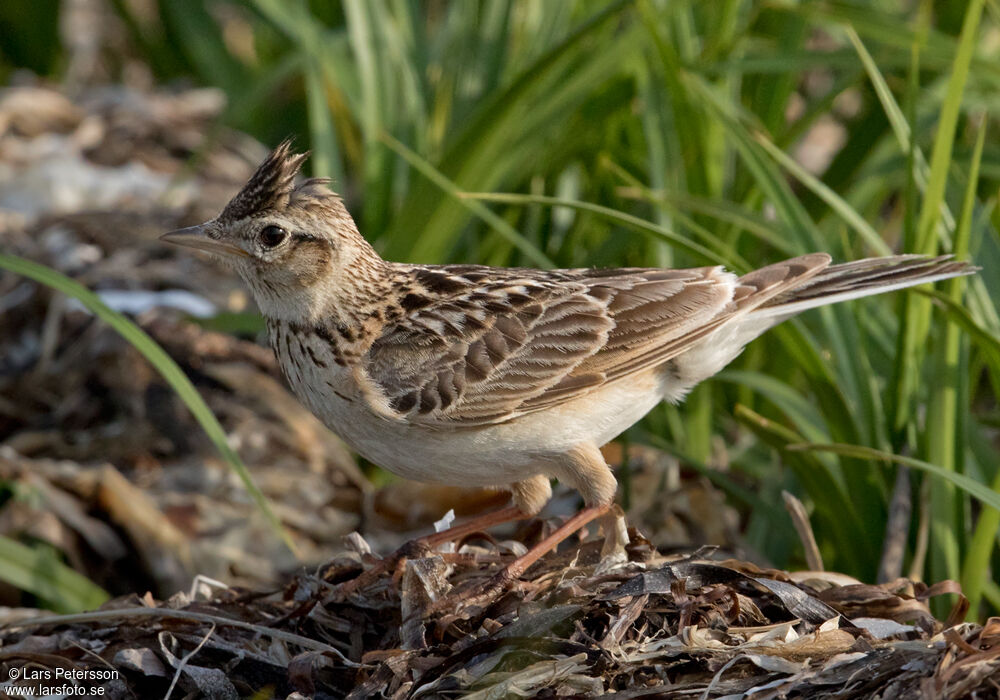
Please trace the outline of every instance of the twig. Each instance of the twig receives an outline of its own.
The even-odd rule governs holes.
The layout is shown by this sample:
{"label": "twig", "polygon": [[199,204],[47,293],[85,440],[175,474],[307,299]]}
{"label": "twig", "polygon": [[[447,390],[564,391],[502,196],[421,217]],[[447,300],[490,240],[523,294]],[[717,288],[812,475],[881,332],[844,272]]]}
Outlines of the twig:
{"label": "twig", "polygon": [[923,580],[925,563],[929,544],[931,519],[930,508],[930,479],[922,479],[919,497],[919,505],[920,509],[916,537],[916,541],[908,575],[911,580]]}
{"label": "twig", "polygon": [[34,618],[2,626],[0,630],[106,621],[110,619],[127,619],[139,617],[180,619],[250,630],[262,636],[283,641],[306,648],[332,654],[348,667],[359,668],[363,665],[349,660],[337,648],[300,635],[234,619],[198,612],[157,608],[129,608]]}
{"label": "twig", "polygon": [[807,565],[813,571],[824,571],[822,559],[805,507],[800,500],[788,491],[782,491],[783,500],[804,548]]}
{"label": "twig", "polygon": [[207,633],[193,650],[180,659],[176,667],[175,673],[164,697],[164,700],[169,700],[183,670],[189,660],[200,651],[214,633],[216,629],[214,622]]}
{"label": "twig", "polygon": [[895,580],[901,576],[912,511],[910,471],[905,465],[898,468],[889,507],[889,513],[886,525],[884,541],[876,582],[881,583]]}

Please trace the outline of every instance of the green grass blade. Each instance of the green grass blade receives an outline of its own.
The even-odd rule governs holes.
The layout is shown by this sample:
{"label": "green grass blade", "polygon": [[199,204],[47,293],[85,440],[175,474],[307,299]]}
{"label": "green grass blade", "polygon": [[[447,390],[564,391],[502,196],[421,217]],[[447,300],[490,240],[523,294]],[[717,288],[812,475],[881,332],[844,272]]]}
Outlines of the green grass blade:
{"label": "green grass blade", "polygon": [[311,162],[312,173],[316,176],[332,178],[334,182],[344,182],[336,131],[334,126],[330,109],[326,99],[326,92],[322,69],[313,61],[305,57],[306,108],[312,145]]}
{"label": "green grass blade", "polygon": [[[984,589],[992,580],[992,570],[990,564],[993,553],[997,548],[997,534],[1000,530],[1000,509],[984,507],[980,512],[973,534],[969,542],[962,567],[962,591],[970,600],[968,619],[973,620],[979,617],[979,605],[984,593]],[[1000,495],[1000,472],[992,482],[992,490]]]}
{"label": "green grass blade", "polygon": [[[930,173],[916,232],[915,252],[933,254],[937,251],[942,236],[937,236],[941,207],[944,202],[956,131],[984,0],[972,0],[967,7],[960,38],[939,119],[930,164]],[[944,373],[945,381],[937,383],[931,403],[932,421],[927,424],[928,457],[945,470],[953,471],[957,469],[955,450],[957,410],[957,395],[959,338],[953,325],[953,330],[935,356],[936,369]],[[954,578],[960,576],[961,516],[953,488],[945,487],[931,490],[931,525],[934,544],[930,564],[930,576],[935,579]],[[930,328],[932,309],[930,300],[911,295],[907,300],[901,360],[916,365]],[[909,379],[900,385],[899,406],[907,406],[916,391],[916,382],[913,372],[901,374]]]}
{"label": "green grass blade", "polygon": [[866,572],[867,576],[873,576],[878,562],[878,541],[866,535],[872,524],[858,511],[856,500],[849,496],[849,489],[833,470],[814,455],[786,451],[790,444],[801,444],[802,436],[740,404],[735,410],[736,418],[766,443],[774,448],[782,451],[782,460],[794,473],[799,482],[815,505],[817,515],[821,518],[819,530],[836,543],[836,555],[841,562],[848,562],[858,571]]}
{"label": "green grass blade", "polygon": [[[959,442],[960,428],[967,420],[967,411],[959,408],[960,398],[968,395],[968,372],[961,371],[961,365],[968,362],[958,323],[946,322],[943,343],[939,346],[936,358],[940,371],[937,377],[955,377],[952,381],[939,382],[932,389],[928,419],[930,430],[928,452],[930,459],[947,470],[964,472],[964,445]],[[963,564],[959,570],[963,589],[970,602],[970,616],[978,609],[983,585],[990,573],[990,560],[1000,515],[1000,511],[987,509],[981,513]],[[982,117],[969,169],[968,181],[958,226],[955,233],[954,252],[957,257],[964,258],[968,255],[979,175],[988,121]],[[960,305],[966,285],[966,278],[955,278],[945,282],[945,292],[954,304]],[[956,559],[962,556],[955,532],[946,536],[954,544]]]}
{"label": "green grass blade", "polygon": [[691,92],[700,97],[708,112],[720,122],[740,157],[753,176],[755,184],[775,208],[779,217],[797,241],[797,253],[811,252],[824,249],[822,237],[817,228],[773,162],[753,136],[750,129],[731,113],[733,107],[729,105],[709,86],[703,84],[692,76],[688,83],[698,88]]}
{"label": "green grass blade", "polygon": [[544,267],[550,268],[555,266],[550,258],[509,224],[481,203],[463,195],[458,186],[418,154],[387,133],[383,133],[382,139],[386,145],[406,160],[412,167],[471,212],[479,217],[501,236],[519,249],[535,263]]}
{"label": "green grass blade", "polygon": [[[681,151],[675,133],[672,110],[665,103],[663,92],[658,88],[662,77],[657,74],[655,65],[650,62],[641,62],[637,69],[638,90],[642,100],[651,107],[642,111],[642,124],[651,184],[655,189],[666,189],[668,178],[675,187],[680,179],[680,170],[669,167],[671,162]],[[662,243],[654,248],[656,266],[669,267],[673,266],[674,255],[668,244]],[[658,224],[665,229],[673,228],[671,213],[665,206],[658,206],[654,212]]]}
{"label": "green grass blade", "polygon": [[[888,119],[901,149],[906,154],[912,154],[913,160],[912,175],[921,192],[926,192],[930,175],[930,167],[923,152],[914,140],[908,120],[892,93],[887,81],[853,27],[848,26],[845,31],[857,52]],[[940,207],[941,220],[946,230],[953,230],[955,223],[954,217],[947,205],[947,201],[942,201]]]}
{"label": "green grass blade", "polygon": [[778,147],[762,133],[758,132],[754,136],[757,141],[774,160],[822,200],[852,228],[860,235],[876,255],[890,255],[892,251],[875,230],[864,218],[840,196]]}
{"label": "green grass blade", "polygon": [[990,508],[1000,509],[1000,493],[981,483],[965,475],[945,469],[937,465],[918,459],[894,454],[864,446],[839,443],[822,444],[801,442],[787,445],[787,449],[795,451],[811,451],[828,452],[863,460],[898,464],[922,471],[936,477],[953,485]]}
{"label": "green grass blade", "polygon": [[[911,129],[905,114],[893,95],[886,79],[859,36],[853,26],[847,26],[845,30],[848,37],[852,43],[863,65],[892,128],[899,144],[904,153],[909,151],[913,142]],[[925,189],[928,176],[929,167],[921,150],[917,148],[914,153],[916,160],[916,175],[920,187]]]}
{"label": "green grass blade", "polygon": [[20,589],[36,595],[55,612],[62,613],[80,612],[97,608],[109,598],[106,592],[88,579],[62,563],[53,549],[44,546],[30,547],[4,536],[0,536],[0,579]]}
{"label": "green grass blade", "polygon": [[949,294],[938,290],[928,289],[916,289],[915,292],[934,299],[952,322],[956,323],[964,330],[983,352],[988,353],[994,363],[1000,362],[1000,336],[979,324],[972,316],[969,310]]}
{"label": "green grass blade", "polygon": [[817,441],[828,439],[824,426],[823,417],[814,404],[790,385],[772,376],[760,372],[744,370],[726,369],[715,376],[712,380],[732,383],[737,387],[749,389],[769,400],[783,412],[795,425],[804,438],[810,441]]}
{"label": "green grass blade", "polygon": [[[824,323],[828,340],[824,342],[809,333],[802,319],[780,325],[769,333],[772,337],[779,340],[783,352],[807,374],[810,392],[824,419],[825,427],[834,441],[854,444],[862,441],[869,432],[862,420],[869,408],[862,396],[848,394],[848,385],[857,383],[856,377],[859,348],[858,343],[846,340],[848,329],[832,322]],[[884,517],[886,484],[882,474],[873,471],[857,460],[843,459],[839,464],[844,481],[853,485],[852,500],[855,509],[864,522],[879,522]],[[825,321],[846,316],[831,314],[832,308],[819,315]],[[827,342],[834,348],[841,348],[833,351],[827,347]]]}
{"label": "green grass blade", "polygon": [[265,497],[254,483],[248,470],[234,450],[228,444],[225,432],[194,386],[173,359],[144,331],[123,315],[111,309],[94,293],[75,281],[48,267],[13,255],[0,254],[0,267],[32,279],[76,299],[99,318],[108,324],[139,351],[153,366],[187,406],[227,464],[238,474],[258,508],[269,521],[275,533],[279,535],[293,553],[298,554],[291,538],[270,507]]}
{"label": "green grass blade", "polygon": [[[434,160],[434,169],[463,190],[487,191],[502,188],[506,180],[521,177],[527,168],[535,166],[539,152],[554,148],[552,143],[539,138],[572,140],[576,133],[565,121],[619,70],[620,62],[635,51],[635,31],[625,23],[613,36],[608,25],[629,7],[629,2],[614,2],[574,25],[567,35],[519,70],[507,86],[479,99],[465,120],[457,124],[440,157]],[[460,238],[472,211],[468,203],[457,202],[440,190],[440,184],[419,178],[414,180],[402,205],[385,233],[385,252],[390,258],[420,261],[440,260]],[[583,44],[605,29],[607,38],[600,54],[592,54]],[[618,110],[617,104],[594,100],[597,109]],[[577,128],[591,129],[591,123],[577,120]],[[421,237],[413,237],[414,222],[419,222]]]}
{"label": "green grass blade", "polygon": [[538,204],[556,207],[564,207],[594,213],[665,242],[672,244],[703,259],[710,264],[729,264],[734,255],[741,263],[747,264],[732,251],[717,253],[683,235],[635,216],[607,207],[591,203],[549,196],[512,193],[491,193],[461,192],[456,195],[462,199],[508,203],[525,205]]}
{"label": "green grass blade", "polygon": [[975,46],[984,0],[971,0],[967,8],[960,39],[939,120],[930,163],[930,175],[918,225],[917,245],[914,252],[933,254],[937,247],[935,241],[935,229],[939,220],[939,212],[944,199],[948,173],[951,162],[956,129],[961,109],[963,95]]}
{"label": "green grass blade", "polygon": [[[942,68],[951,62],[956,52],[956,39],[942,28],[928,27],[912,27],[900,14],[884,10],[885,6],[877,3],[825,3],[812,2],[788,5],[789,11],[806,14],[827,25],[834,23],[856,27],[860,33],[891,49],[909,50],[915,40],[925,44],[924,52],[928,58],[928,66]],[[986,57],[972,59],[984,79],[995,83],[1000,76],[1000,65]],[[918,5],[920,12],[925,8],[938,15],[940,6],[932,2],[919,2],[908,6]]]}
{"label": "green grass blade", "polygon": [[788,236],[783,234],[776,222],[768,221],[763,217],[735,203],[703,197],[680,191],[655,191],[636,185],[618,188],[617,194],[624,198],[639,199],[652,202],[676,212],[684,210],[704,215],[721,223],[734,225],[752,235],[781,253],[793,257],[796,253],[796,248],[788,243]]}

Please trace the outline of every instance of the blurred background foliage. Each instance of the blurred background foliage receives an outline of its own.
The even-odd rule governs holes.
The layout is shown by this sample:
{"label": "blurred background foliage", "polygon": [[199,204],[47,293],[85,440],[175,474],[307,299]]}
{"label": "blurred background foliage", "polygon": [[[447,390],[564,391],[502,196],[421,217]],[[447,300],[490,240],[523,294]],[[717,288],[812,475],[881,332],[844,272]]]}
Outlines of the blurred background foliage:
{"label": "blurred background foliage", "polygon": [[[219,125],[244,130],[271,146],[290,134],[313,151],[312,174],[332,177],[366,236],[385,256],[394,260],[541,266],[696,266],[722,263],[738,271],[817,249],[844,260],[893,252],[955,253],[984,267],[978,277],[941,284],[937,292],[896,294],[811,312],[756,341],[719,379],[699,387],[682,407],[660,406],[625,438],[670,452],[726,490],[745,512],[746,545],[780,566],[802,566],[799,542],[780,504],[784,488],[806,501],[826,565],[871,581],[878,576],[893,494],[912,503],[912,515],[903,524],[904,574],[961,581],[976,613],[1000,609],[998,512],[981,501],[1000,486],[997,390],[1000,385],[1000,216],[995,207],[1000,179],[1000,4],[996,0],[859,2],[711,0],[558,0],[419,1],[415,0],[109,0],[88,34],[69,29],[92,2],[0,3],[0,78],[8,84],[25,70],[72,87],[85,77],[137,85],[202,85],[220,88],[229,100]],[[858,445],[907,458],[923,472],[909,484],[897,476],[898,466],[867,453],[815,449],[828,442]],[[960,474],[985,487],[976,498],[940,474]],[[619,472],[625,504],[630,498],[627,464]]]}

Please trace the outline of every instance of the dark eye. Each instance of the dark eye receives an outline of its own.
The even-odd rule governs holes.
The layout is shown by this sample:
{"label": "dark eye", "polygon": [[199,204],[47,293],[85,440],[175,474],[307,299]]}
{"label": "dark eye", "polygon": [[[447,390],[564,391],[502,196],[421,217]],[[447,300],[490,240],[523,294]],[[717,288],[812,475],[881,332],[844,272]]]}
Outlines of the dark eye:
{"label": "dark eye", "polygon": [[274,248],[280,245],[288,237],[288,233],[281,227],[274,225],[268,225],[260,232],[259,237],[261,244],[266,248]]}

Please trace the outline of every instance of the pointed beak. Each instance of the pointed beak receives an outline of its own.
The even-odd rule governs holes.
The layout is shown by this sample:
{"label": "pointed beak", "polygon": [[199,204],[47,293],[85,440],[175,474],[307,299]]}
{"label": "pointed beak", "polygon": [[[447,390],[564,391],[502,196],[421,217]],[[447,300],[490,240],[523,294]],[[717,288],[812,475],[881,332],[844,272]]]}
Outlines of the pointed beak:
{"label": "pointed beak", "polygon": [[249,257],[248,253],[243,249],[231,243],[214,239],[209,237],[202,226],[193,226],[169,232],[160,236],[160,240],[178,245],[197,249],[218,255],[229,256]]}

